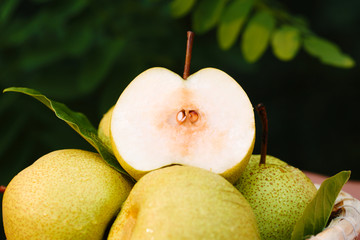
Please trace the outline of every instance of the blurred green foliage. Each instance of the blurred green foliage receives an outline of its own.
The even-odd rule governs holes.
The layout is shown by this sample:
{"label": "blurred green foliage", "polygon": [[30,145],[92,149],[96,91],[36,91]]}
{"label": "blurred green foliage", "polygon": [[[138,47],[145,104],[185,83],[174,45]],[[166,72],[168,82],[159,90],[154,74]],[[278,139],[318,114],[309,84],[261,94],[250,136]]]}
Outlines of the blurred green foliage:
{"label": "blurred green foliage", "polygon": [[[217,28],[217,34],[219,45],[222,49],[226,50],[230,48],[234,45],[244,25],[243,38],[241,42],[241,48],[245,59],[251,63],[257,61],[263,54],[271,43],[272,48],[275,56],[281,60],[286,61],[292,60],[296,55],[300,46],[304,43],[304,50],[313,56],[319,58],[322,63],[338,67],[349,68],[353,67],[355,64],[354,60],[348,55],[344,54],[337,45],[316,35],[309,27],[305,19],[298,16],[294,16],[287,12],[279,2],[270,0],[209,0],[201,0],[197,6],[193,0],[188,0],[182,1],[183,5],[178,4],[181,1],[173,0],[171,7],[172,15],[176,17],[186,14],[195,5],[193,13],[192,22],[194,31],[198,33],[204,33],[215,27]],[[244,24],[247,19],[249,23]]]}
{"label": "blurred green foliage", "polygon": [[[37,89],[52,99],[64,103],[72,109],[84,113],[96,127],[102,116],[116,101],[122,91],[135,76],[150,67],[161,66],[182,74],[185,55],[186,30],[196,31],[191,72],[210,66],[224,70],[236,79],[247,92],[254,105],[262,101],[266,105],[269,117],[269,153],[278,157],[299,168],[329,175],[348,169],[352,171],[352,179],[360,179],[359,163],[360,155],[359,125],[356,116],[359,100],[359,69],[353,65],[360,60],[359,1],[351,0],[341,2],[333,0],[285,2],[286,8],[279,3],[270,1],[178,0],[169,1],[151,0],[94,1],[82,0],[75,1],[65,0],[2,0],[0,4],[0,89],[15,86]],[[0,94],[0,184],[7,185],[13,176],[44,154],[57,149],[74,148],[93,150],[91,146],[63,122],[55,117],[48,109],[27,96],[13,93]],[[259,152],[257,142],[254,151]],[[354,67],[346,69],[336,67]]]}

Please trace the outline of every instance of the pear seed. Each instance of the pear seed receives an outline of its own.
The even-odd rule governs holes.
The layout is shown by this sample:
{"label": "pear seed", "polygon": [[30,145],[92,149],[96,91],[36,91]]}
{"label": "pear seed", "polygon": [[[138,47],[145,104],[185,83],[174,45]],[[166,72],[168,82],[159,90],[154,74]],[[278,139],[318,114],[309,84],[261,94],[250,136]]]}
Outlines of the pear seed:
{"label": "pear seed", "polygon": [[195,123],[199,118],[199,114],[194,110],[190,110],[189,113],[189,119],[191,123]]}
{"label": "pear seed", "polygon": [[179,111],[176,117],[176,119],[179,124],[182,124],[186,119],[186,114],[184,109],[180,110],[182,111]]}

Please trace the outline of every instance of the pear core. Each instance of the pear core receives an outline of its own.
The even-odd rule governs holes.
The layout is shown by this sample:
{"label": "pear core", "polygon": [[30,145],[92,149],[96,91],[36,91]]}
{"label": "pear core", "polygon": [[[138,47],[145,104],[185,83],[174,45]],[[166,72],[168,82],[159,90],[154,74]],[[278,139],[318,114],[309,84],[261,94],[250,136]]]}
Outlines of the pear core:
{"label": "pear core", "polygon": [[186,122],[187,121],[191,124],[192,124],[196,123],[199,119],[199,117],[200,117],[198,112],[194,110],[187,110],[181,109],[176,116],[176,119],[179,124],[182,124]]}
{"label": "pear core", "polygon": [[253,107],[246,93],[236,81],[227,74],[217,69],[211,68],[202,69],[185,79],[167,69],[158,67],[149,69],[139,75],[128,85],[119,98],[113,110],[111,122],[111,138],[113,151],[119,162],[129,174],[137,180],[147,172],[166,166],[175,164],[199,167],[222,175],[233,183],[244,169],[252,153],[255,137],[255,127]]}

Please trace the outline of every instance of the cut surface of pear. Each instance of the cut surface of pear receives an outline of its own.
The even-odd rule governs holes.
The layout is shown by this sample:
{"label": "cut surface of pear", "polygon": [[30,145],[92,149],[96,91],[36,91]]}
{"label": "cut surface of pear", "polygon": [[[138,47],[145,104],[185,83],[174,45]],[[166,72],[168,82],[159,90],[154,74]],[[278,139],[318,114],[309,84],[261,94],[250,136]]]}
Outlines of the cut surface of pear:
{"label": "cut surface of pear", "polygon": [[248,201],[253,209],[256,217],[262,239],[267,240],[286,240],[290,239],[293,228],[297,221],[302,215],[308,203],[312,200],[316,193],[317,189],[308,177],[300,170],[272,156],[266,156],[266,164],[259,164],[260,160],[260,155],[253,155],[251,158],[247,167],[235,185]]}
{"label": "cut surface of pear", "polygon": [[222,175],[233,183],[244,169],[252,153],[255,137],[255,129],[253,108],[247,94],[235,80],[223,71],[213,68],[205,68],[189,76],[186,80],[169,70],[159,67],[147,70],[135,78],[124,91],[119,98],[113,110],[111,122],[111,134],[113,151],[120,163],[130,175],[137,179],[149,171],[173,164],[187,165],[203,168]]}
{"label": "cut surface of pear", "polygon": [[2,203],[4,228],[7,239],[12,240],[50,239],[57,240],[102,240],[106,229],[111,220],[116,216],[132,187],[132,182],[110,167],[102,160],[99,154],[76,149],[67,149],[52,152],[40,158],[13,178],[5,190]]}
{"label": "cut surface of pear", "polygon": [[216,174],[200,168],[185,166],[170,166],[149,173],[143,177],[135,184],[120,213],[111,227],[108,240],[179,240],[240,240],[255,240],[260,238],[254,214],[249,204],[236,188],[222,177]]}

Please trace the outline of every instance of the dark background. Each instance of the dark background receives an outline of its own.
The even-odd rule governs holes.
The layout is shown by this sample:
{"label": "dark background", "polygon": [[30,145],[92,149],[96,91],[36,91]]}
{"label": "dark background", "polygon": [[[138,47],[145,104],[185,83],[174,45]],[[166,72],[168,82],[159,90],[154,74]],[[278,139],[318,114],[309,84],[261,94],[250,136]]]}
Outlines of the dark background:
{"label": "dark background", "polygon": [[[39,90],[50,98],[64,103],[72,109],[84,113],[96,127],[102,116],[116,101],[122,91],[134,77],[150,67],[162,66],[182,75],[185,55],[186,31],[192,29],[191,14],[178,18],[172,18],[166,1],[99,1],[95,2],[66,0],[59,1],[34,0],[30,1],[13,0],[0,2],[0,90],[12,86],[25,86]],[[264,102],[269,118],[269,140],[268,153],[277,157],[301,169],[327,175],[332,175],[342,170],[352,170],[352,180],[360,180],[360,141],[359,106],[360,74],[358,66],[360,62],[360,2],[356,0],[337,1],[333,0],[284,2],[287,11],[294,15],[301,15],[307,20],[312,31],[336,44],[358,64],[350,69],[338,68],[322,64],[319,60],[301,50],[293,60],[286,62],[278,60],[269,48],[259,61],[253,64],[244,61],[239,45],[240,40],[228,51],[221,50],[217,42],[215,29],[195,36],[191,72],[207,67],[219,68],[237,80],[248,94],[253,104]],[[0,94],[0,185],[6,185],[20,171],[45,154],[58,149],[73,148],[93,150],[91,146],[43,105],[30,97],[16,93]],[[259,129],[254,153],[259,153]]]}

